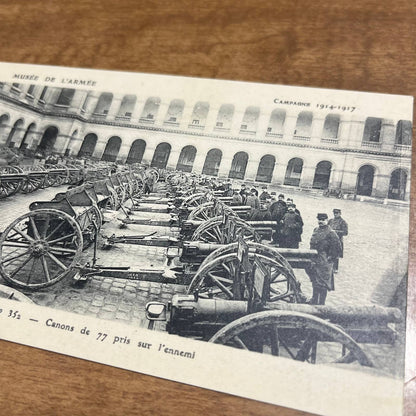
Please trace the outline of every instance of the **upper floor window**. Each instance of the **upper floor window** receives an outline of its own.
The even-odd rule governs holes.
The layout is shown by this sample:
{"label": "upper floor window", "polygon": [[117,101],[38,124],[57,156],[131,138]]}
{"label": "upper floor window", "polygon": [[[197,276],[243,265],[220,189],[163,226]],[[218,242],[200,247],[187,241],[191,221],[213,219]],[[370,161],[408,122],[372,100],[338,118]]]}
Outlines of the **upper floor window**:
{"label": "upper floor window", "polygon": [[338,138],[338,134],[340,121],[340,115],[330,114],[326,116],[323,128],[322,138],[325,138],[334,139]]}
{"label": "upper floor window", "polygon": [[60,106],[64,106],[69,107],[73,98],[75,91],[74,89],[69,89],[63,88],[65,89],[62,89],[58,98],[56,102],[56,104]]}
{"label": "upper floor window", "polygon": [[401,120],[397,123],[396,132],[395,143],[397,144],[410,146],[412,142],[412,124],[410,121],[406,120]]}
{"label": "upper floor window", "polygon": [[365,124],[363,137],[363,141],[368,142],[380,142],[381,129],[382,123],[382,119],[379,118],[369,117],[366,120]]}
{"label": "upper floor window", "polygon": [[312,112],[303,111],[305,112],[301,112],[298,116],[294,133],[295,136],[307,137],[311,137],[312,117],[313,117]]}

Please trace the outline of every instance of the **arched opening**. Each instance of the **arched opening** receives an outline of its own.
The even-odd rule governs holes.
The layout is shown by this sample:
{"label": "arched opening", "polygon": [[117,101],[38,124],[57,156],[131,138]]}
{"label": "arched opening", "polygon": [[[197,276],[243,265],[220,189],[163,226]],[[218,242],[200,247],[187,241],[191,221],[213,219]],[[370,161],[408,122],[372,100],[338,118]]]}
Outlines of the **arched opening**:
{"label": "arched opening", "polygon": [[159,109],[161,101],[159,97],[152,97],[148,98],[145,104],[141,115],[140,120],[141,121],[149,123],[153,123],[155,119]]}
{"label": "arched opening", "polygon": [[19,149],[23,150],[27,149],[28,145],[28,139],[30,138],[30,134],[34,131],[36,126],[35,123],[31,123],[28,127],[24,135],[20,144]]}
{"label": "arched opening", "polygon": [[252,133],[256,132],[257,128],[257,124],[260,114],[260,107],[248,106],[244,114],[240,128],[241,132],[248,132]]}
{"label": "arched opening", "polygon": [[167,143],[161,143],[156,147],[151,164],[151,167],[155,167],[164,169],[167,165],[171,150],[171,145]]}
{"label": "arched opening", "polygon": [[323,128],[322,138],[331,139],[336,139],[338,138],[338,134],[340,121],[340,116],[338,115],[330,114],[326,116]]}
{"label": "arched opening", "polygon": [[7,139],[5,133],[6,128],[7,130],[9,120],[10,118],[8,114],[2,114],[0,118],[0,143],[6,142]]}
{"label": "arched opening", "polygon": [[126,160],[126,163],[131,164],[136,163],[140,163],[142,160],[145,150],[146,146],[146,142],[145,141],[141,139],[136,139],[132,144],[130,148],[128,156]]}
{"label": "arched opening", "polygon": [[121,143],[121,138],[117,136],[112,136],[108,141],[103,154],[101,158],[104,161],[115,162],[120,149]]}
{"label": "arched opening", "polygon": [[356,190],[357,195],[371,196],[372,191],[373,187],[374,173],[374,167],[369,165],[365,165],[360,168],[358,172],[357,183],[357,192]]}
{"label": "arched opening", "polygon": [[197,102],[194,107],[193,112],[191,118],[190,126],[195,127],[203,128],[205,125],[209,110],[209,103],[205,102]]}
{"label": "arched opening", "polygon": [[41,152],[43,155],[47,155],[51,153],[52,153],[58,134],[58,128],[54,126],[51,126],[46,129],[38,146],[37,147],[37,152]]}
{"label": "arched opening", "polygon": [[137,99],[135,95],[128,95],[124,96],[122,101],[117,115],[117,119],[128,120],[130,120],[131,117],[136,103],[136,99]]}
{"label": "arched opening", "polygon": [[215,128],[221,130],[229,130],[231,127],[233,117],[234,113],[234,105],[230,104],[222,104],[218,112],[216,124]]}
{"label": "arched opening", "polygon": [[177,99],[173,99],[175,100],[172,100],[167,111],[164,122],[168,124],[178,125],[181,120],[185,104],[184,100]]}
{"label": "arched opening", "polygon": [[176,168],[178,170],[180,170],[186,172],[191,172],[192,170],[196,154],[197,149],[193,146],[189,145],[184,147],[181,151],[178,162]]}
{"label": "arched opening", "polygon": [[283,128],[285,120],[286,114],[287,113],[283,110],[279,109],[276,109],[272,111],[270,118],[269,124],[267,129],[267,133],[271,135],[276,135],[280,137],[284,136],[283,135],[284,130]]}
{"label": "arched opening", "polygon": [[295,186],[299,186],[303,167],[303,160],[299,158],[292,158],[288,163],[285,176],[284,185]]}
{"label": "arched opening", "polygon": [[310,138],[311,136],[312,120],[313,116],[312,112],[304,111],[305,112],[301,112],[298,116],[294,133],[294,136],[300,138]]}
{"label": "arched opening", "polygon": [[203,174],[214,176],[218,176],[219,167],[221,162],[222,156],[222,151],[218,149],[211,149],[207,154],[204,164],[203,168],[202,173]]}
{"label": "arched opening", "polygon": [[61,91],[56,103],[57,106],[68,107],[69,107],[71,103],[75,93],[75,89],[71,89],[63,88]]}
{"label": "arched opening", "polygon": [[312,187],[314,188],[323,189],[327,189],[329,185],[330,178],[332,166],[332,163],[328,161],[322,161],[317,164],[316,168]]}
{"label": "arched opening", "polygon": [[406,120],[400,120],[397,125],[396,130],[395,143],[399,145],[403,145],[410,146],[412,143],[412,124],[410,121]]}
{"label": "arched opening", "polygon": [[5,145],[10,148],[11,148],[15,147],[15,143],[13,139],[15,138],[17,132],[22,128],[23,125],[23,121],[24,120],[20,119],[16,121],[7,138]]}
{"label": "arched opening", "polygon": [[388,197],[390,199],[405,200],[406,191],[407,177],[407,172],[400,168],[393,171],[390,178]]}
{"label": "arched opening", "polygon": [[256,177],[256,181],[261,182],[265,182],[269,183],[271,182],[275,164],[275,157],[272,155],[264,155],[261,159],[258,168]]}
{"label": "arched opening", "polygon": [[246,169],[248,160],[248,154],[245,152],[239,152],[234,155],[230,171],[228,176],[229,178],[240,179],[244,179]]}
{"label": "arched opening", "polygon": [[82,144],[80,149],[78,153],[78,157],[90,157],[93,155],[98,138],[96,134],[92,133],[90,133],[85,136]]}
{"label": "arched opening", "polygon": [[95,109],[94,114],[94,115],[99,116],[105,116],[108,114],[113,98],[113,94],[111,93],[102,93],[100,96]]}
{"label": "arched opening", "polygon": [[363,141],[366,142],[380,142],[381,129],[382,123],[382,119],[379,118],[369,117],[366,119],[363,136]]}

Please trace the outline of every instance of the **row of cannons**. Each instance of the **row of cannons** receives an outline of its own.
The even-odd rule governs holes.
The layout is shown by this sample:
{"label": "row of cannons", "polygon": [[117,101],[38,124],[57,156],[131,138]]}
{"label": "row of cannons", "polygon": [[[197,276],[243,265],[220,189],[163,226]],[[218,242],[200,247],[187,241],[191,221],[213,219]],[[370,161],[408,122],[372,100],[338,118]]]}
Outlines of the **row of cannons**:
{"label": "row of cannons", "polygon": [[[15,288],[25,293],[50,287],[65,278],[72,279],[74,284],[83,285],[93,276],[139,280],[186,286],[186,294],[175,294],[168,303],[154,301],[147,303],[146,312],[149,328],[157,327],[157,321],[165,321],[167,332],[180,335],[312,363],[333,362],[341,364],[356,363],[371,367],[375,365],[363,344],[394,344],[397,334],[394,327],[403,320],[399,309],[375,305],[335,307],[308,304],[296,275],[297,271],[307,268],[317,254],[314,250],[296,249],[278,249],[263,242],[270,239],[273,223],[268,221],[246,221],[250,207],[230,205],[230,199],[214,191],[197,176],[174,172],[160,172],[152,167],[116,173],[104,179],[94,180],[56,195],[52,200],[31,203],[29,212],[14,220],[0,236],[0,273],[7,285],[6,296],[18,298],[22,295]],[[164,252],[165,263],[162,268],[133,269],[127,264],[122,267],[97,264],[97,251],[99,243],[101,248],[111,250],[113,246],[134,245],[158,247]],[[176,231],[176,237],[161,235],[156,231],[147,234],[102,236],[101,228],[108,214],[115,211],[119,214],[112,219],[122,228],[134,228],[135,224],[152,226],[152,230],[164,226]],[[169,219],[141,217],[142,213],[165,213]]]}

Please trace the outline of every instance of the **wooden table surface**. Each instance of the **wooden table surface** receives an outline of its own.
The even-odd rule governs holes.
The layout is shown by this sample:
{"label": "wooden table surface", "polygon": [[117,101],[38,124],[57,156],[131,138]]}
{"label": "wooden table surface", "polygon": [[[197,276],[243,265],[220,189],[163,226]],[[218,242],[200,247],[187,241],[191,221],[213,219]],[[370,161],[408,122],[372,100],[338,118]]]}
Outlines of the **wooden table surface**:
{"label": "wooden table surface", "polygon": [[[180,75],[410,95],[416,95],[416,2],[412,0],[362,0],[358,2],[343,0],[326,1],[242,0],[201,1],[197,0],[154,1],[124,0],[74,0],[70,1],[2,0],[0,4],[0,61],[17,62]],[[173,416],[187,414],[301,415],[305,413],[189,386],[7,342],[0,341],[0,413],[6,415],[125,415],[168,414]],[[416,402],[416,386],[411,381],[406,389],[410,401]],[[415,317],[416,285],[412,287],[410,310]],[[416,261],[410,260],[410,281],[414,280]],[[411,250],[415,245],[415,229],[412,225]],[[411,187],[413,199],[416,191],[416,176]],[[416,357],[410,356],[409,363],[415,368]],[[411,210],[412,223],[415,218],[414,203]],[[416,336],[407,339],[415,345]]]}

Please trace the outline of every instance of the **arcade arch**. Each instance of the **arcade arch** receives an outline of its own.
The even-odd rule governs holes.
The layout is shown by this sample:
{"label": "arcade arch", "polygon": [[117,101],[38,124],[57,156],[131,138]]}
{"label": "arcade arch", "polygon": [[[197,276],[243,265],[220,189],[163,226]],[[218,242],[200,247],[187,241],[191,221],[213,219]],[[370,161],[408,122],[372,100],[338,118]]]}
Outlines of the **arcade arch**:
{"label": "arcade arch", "polygon": [[130,148],[129,153],[126,160],[126,163],[130,164],[137,163],[141,163],[145,150],[146,146],[146,142],[145,141],[141,139],[136,139],[132,144]]}
{"label": "arcade arch", "polygon": [[214,176],[218,176],[219,167],[222,159],[222,151],[218,149],[211,149],[207,154],[204,164],[202,172],[202,174]]}
{"label": "arcade arch", "polygon": [[259,182],[266,182],[271,183],[274,169],[275,165],[275,157],[272,155],[267,154],[269,155],[264,155],[260,160],[255,180]]}
{"label": "arcade arch", "polygon": [[407,177],[407,173],[404,169],[398,168],[391,173],[389,185],[388,196],[389,199],[401,200],[405,200],[406,193]]}
{"label": "arcade arch", "polygon": [[193,167],[194,162],[196,155],[197,150],[194,146],[190,145],[183,147],[180,154],[176,168],[178,170],[180,170],[186,172],[191,172]]}
{"label": "arcade arch", "polygon": [[320,161],[316,166],[315,173],[312,186],[313,188],[322,189],[328,189],[331,173],[332,167],[332,163],[328,161]]}
{"label": "arcade arch", "polygon": [[101,158],[104,161],[115,162],[117,158],[121,145],[121,138],[117,136],[112,136],[108,141],[106,145],[105,149]]}
{"label": "arcade arch", "polygon": [[299,186],[303,168],[303,160],[299,158],[292,158],[288,163],[287,167],[284,181],[284,185],[295,186]]}
{"label": "arcade arch", "polygon": [[360,167],[358,172],[356,190],[357,195],[367,196],[371,196],[373,188],[375,169],[372,165],[364,165]]}
{"label": "arcade arch", "polygon": [[98,138],[96,134],[92,133],[90,133],[85,136],[82,144],[77,156],[80,157],[90,157],[93,155]]}
{"label": "arcade arch", "polygon": [[248,161],[248,154],[245,152],[238,152],[234,155],[228,177],[230,178],[237,179],[244,179],[246,169]]}
{"label": "arcade arch", "polygon": [[151,164],[151,167],[155,167],[164,169],[167,165],[171,150],[171,145],[168,143],[164,142],[158,144],[155,150]]}

